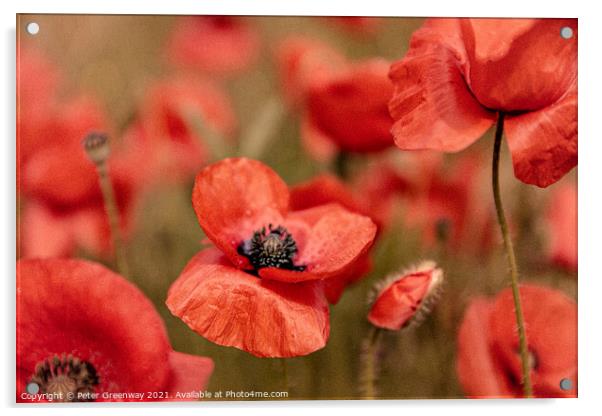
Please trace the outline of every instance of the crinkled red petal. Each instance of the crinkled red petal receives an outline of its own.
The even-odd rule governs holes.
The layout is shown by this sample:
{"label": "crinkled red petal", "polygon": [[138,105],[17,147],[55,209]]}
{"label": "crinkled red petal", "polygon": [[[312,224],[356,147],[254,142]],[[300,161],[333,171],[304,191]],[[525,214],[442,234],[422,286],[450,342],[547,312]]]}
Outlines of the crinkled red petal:
{"label": "crinkled red petal", "polygon": [[193,206],[201,227],[212,242],[225,253],[236,267],[248,267],[248,260],[237,253],[237,248],[243,241],[252,237],[253,232],[271,224],[275,226],[285,223],[283,218],[287,211],[289,202],[289,194],[288,187],[272,169],[260,162],[244,158],[229,158],[213,164],[202,170],[196,177],[192,196]]}
{"label": "crinkled red petal", "polygon": [[226,260],[211,248],[201,252],[193,259],[170,289],[166,303],[172,313],[184,321],[191,329],[216,344],[238,348],[259,357],[290,357],[306,355],[324,347],[329,336],[329,314],[328,305],[322,293],[321,284],[316,282],[289,284],[261,279],[228,265]]}

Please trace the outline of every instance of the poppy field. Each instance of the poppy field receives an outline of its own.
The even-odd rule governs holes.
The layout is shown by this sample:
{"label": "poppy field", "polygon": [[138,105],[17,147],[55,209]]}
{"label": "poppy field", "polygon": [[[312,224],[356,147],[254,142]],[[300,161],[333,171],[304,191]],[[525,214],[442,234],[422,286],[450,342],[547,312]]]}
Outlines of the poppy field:
{"label": "poppy field", "polygon": [[[17,152],[16,401],[21,403],[240,400],[503,398],[577,398],[577,19],[537,19],[227,16],[18,15],[17,32]],[[29,22],[39,23],[39,33],[28,33]]]}

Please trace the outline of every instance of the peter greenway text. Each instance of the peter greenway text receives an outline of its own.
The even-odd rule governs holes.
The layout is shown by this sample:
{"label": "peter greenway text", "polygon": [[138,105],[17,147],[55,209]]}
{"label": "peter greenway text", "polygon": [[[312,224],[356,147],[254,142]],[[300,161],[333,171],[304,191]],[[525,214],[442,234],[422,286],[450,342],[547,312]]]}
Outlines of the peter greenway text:
{"label": "peter greenway text", "polygon": [[288,392],[284,391],[253,391],[237,390],[199,391],[198,390],[186,392],[103,392],[99,393],[89,392],[75,392],[38,393],[34,394],[23,392],[20,396],[22,400],[33,402],[64,402],[115,401],[126,401],[181,400],[199,400],[206,399],[213,400],[262,399],[289,398]]}

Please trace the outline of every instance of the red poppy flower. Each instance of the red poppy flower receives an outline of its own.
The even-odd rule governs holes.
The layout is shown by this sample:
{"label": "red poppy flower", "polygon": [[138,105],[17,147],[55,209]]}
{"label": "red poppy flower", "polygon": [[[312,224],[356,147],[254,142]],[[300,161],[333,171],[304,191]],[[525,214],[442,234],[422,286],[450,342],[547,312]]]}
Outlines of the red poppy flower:
{"label": "red poppy flower", "polygon": [[[394,96],[390,103],[390,111],[395,121],[392,131],[397,145],[403,149],[431,149],[449,152],[462,150],[477,140],[493,124],[498,110],[506,113],[505,128],[516,177],[526,183],[544,187],[554,183],[577,164],[577,19],[430,19],[413,35],[409,51],[405,57],[391,66],[390,76],[395,86]],[[560,35],[564,26],[570,28],[574,36],[567,40]]]}
{"label": "red poppy flower", "polygon": [[[294,211],[307,209],[327,204],[337,203],[348,210],[362,215],[366,215],[358,199],[347,186],[336,177],[329,174],[324,174],[316,177],[309,181],[296,185],[290,189],[290,209]],[[372,270],[372,260],[369,252],[367,252],[356,260],[352,266],[345,271],[342,275],[335,278],[331,278],[324,281],[324,292],[329,303],[334,304],[338,303],[345,289],[362,278]]]}
{"label": "red poppy flower", "polygon": [[[521,361],[519,355],[519,344],[514,317],[514,305],[511,290],[506,288],[493,300],[481,298],[474,299],[468,307],[458,333],[458,347],[457,370],[459,379],[466,395],[472,397],[522,397],[521,374]],[[573,301],[557,290],[529,284],[520,287],[527,338],[532,367],[531,374],[535,397],[576,397],[577,371],[577,307]],[[566,378],[572,382],[572,387],[567,390],[560,389],[560,381]]]}
{"label": "red poppy flower", "polygon": [[373,59],[362,63],[350,64],[343,70],[336,73],[324,80],[316,80],[312,82],[307,94],[307,109],[310,122],[334,142],[339,150],[350,152],[374,152],[382,150],[393,145],[393,138],[390,132],[393,122],[389,114],[387,105],[393,94],[393,87],[387,76],[389,65],[386,61],[379,59]]}
{"label": "red poppy flower", "polygon": [[240,18],[231,16],[190,16],[176,20],[176,26],[168,43],[168,55],[172,63],[188,68],[214,74],[231,75],[244,71],[255,61],[258,56],[260,48],[260,40],[257,31],[250,25]]}
{"label": "red poppy flower", "polygon": [[424,262],[415,267],[392,275],[379,285],[378,292],[368,314],[368,320],[376,327],[392,330],[398,330],[414,322],[421,320],[429,310],[436,299],[443,280],[443,272],[432,262]]}
{"label": "red poppy flower", "polygon": [[[27,160],[20,160],[20,192],[26,197],[19,226],[21,255],[25,257],[42,257],[69,256],[78,246],[99,254],[108,252],[111,244],[109,227],[97,173],[81,145],[81,141],[91,130],[107,130],[107,122],[97,103],[86,97],[56,108],[56,112],[45,121],[44,137],[49,137],[48,141],[39,140]],[[122,223],[122,230],[126,235],[130,230],[132,212],[141,188],[143,171],[140,157],[145,157],[141,149],[125,142],[121,146],[115,145],[108,163]],[[23,138],[18,137],[19,144]]]}
{"label": "red poppy flower", "polygon": [[223,160],[205,168],[197,175],[193,192],[193,205],[202,229],[220,251],[214,249],[204,250],[193,259],[170,289],[167,304],[172,313],[180,318],[199,334],[219,345],[232,346],[261,357],[289,357],[308,354],[325,346],[329,332],[328,307],[323,295],[320,280],[335,277],[343,272],[369,249],[377,229],[370,219],[350,212],[337,205],[328,205],[289,213],[289,192],[287,186],[271,169],[259,162],[243,158]]}
{"label": "red poppy flower", "polygon": [[314,39],[302,36],[291,36],[282,41],[276,50],[275,57],[282,90],[286,99],[293,105],[301,104],[305,98],[311,83],[322,80],[326,80],[334,72],[343,68],[347,65],[345,57],[337,51],[326,44]]}
{"label": "red poppy flower", "polygon": [[181,77],[168,79],[152,85],[147,92],[141,106],[139,123],[131,133],[140,137],[147,142],[155,156],[156,162],[154,172],[162,178],[177,179],[186,178],[198,171],[199,167],[208,161],[210,148],[206,134],[201,128],[194,128],[195,123],[201,123],[204,129],[211,130],[226,139],[230,139],[236,128],[236,119],[229,98],[219,86],[211,82],[190,77]]}
{"label": "red poppy flower", "polygon": [[549,244],[548,251],[551,262],[572,272],[576,272],[578,264],[577,235],[577,189],[575,185],[571,183],[556,187],[552,190],[552,194],[546,214],[546,219]]}
{"label": "red poppy flower", "polygon": [[[24,395],[26,385],[31,382],[38,384],[40,393],[51,394],[58,401],[90,401],[96,393],[98,401],[120,401],[129,399],[117,396],[111,398],[107,394],[161,392],[168,392],[172,400],[176,392],[188,392],[205,388],[213,369],[212,359],[175,352],[171,348],[163,322],[151,303],[136,287],[118,275],[98,264],[79,260],[19,260],[17,266],[17,400],[22,402],[30,401]],[[151,396],[144,400],[154,400]]]}

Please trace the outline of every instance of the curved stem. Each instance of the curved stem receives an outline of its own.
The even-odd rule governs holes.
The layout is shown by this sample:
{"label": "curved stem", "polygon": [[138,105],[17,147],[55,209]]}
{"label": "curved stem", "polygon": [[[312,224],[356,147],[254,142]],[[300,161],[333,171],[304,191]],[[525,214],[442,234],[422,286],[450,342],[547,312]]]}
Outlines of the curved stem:
{"label": "curved stem", "polygon": [[364,399],[374,399],[377,395],[376,387],[377,369],[378,365],[377,361],[377,357],[379,346],[380,337],[382,333],[382,329],[372,326],[364,344],[362,353],[361,362],[360,387]]}
{"label": "curved stem", "polygon": [[530,372],[530,362],[521,301],[519,289],[519,281],[518,269],[512,240],[509,231],[500,195],[499,176],[499,162],[504,123],[505,114],[501,111],[498,115],[495,136],[495,140],[493,152],[492,173],[492,185],[497,217],[503,238],[506,253],[510,269],[511,284],[515,309],[515,315],[518,331],[520,353],[521,361],[523,390],[525,397],[532,397],[533,393]]}

